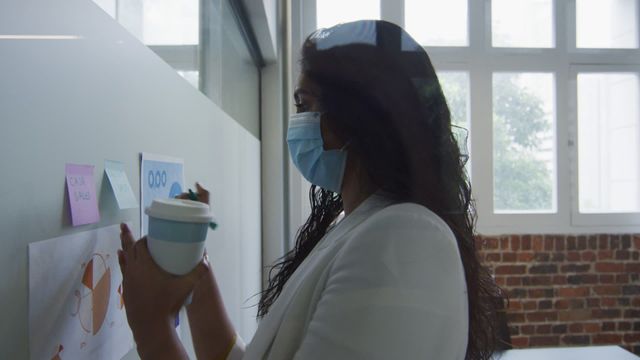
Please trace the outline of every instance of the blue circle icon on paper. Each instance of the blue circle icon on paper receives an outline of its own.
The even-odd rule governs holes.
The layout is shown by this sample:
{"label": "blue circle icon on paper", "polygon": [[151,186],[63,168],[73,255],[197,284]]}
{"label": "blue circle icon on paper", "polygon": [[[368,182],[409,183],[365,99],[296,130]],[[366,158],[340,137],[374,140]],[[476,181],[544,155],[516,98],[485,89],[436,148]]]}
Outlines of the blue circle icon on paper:
{"label": "blue circle icon on paper", "polygon": [[171,186],[169,196],[170,198],[174,198],[182,193],[182,189],[180,184],[178,182],[174,182]]}

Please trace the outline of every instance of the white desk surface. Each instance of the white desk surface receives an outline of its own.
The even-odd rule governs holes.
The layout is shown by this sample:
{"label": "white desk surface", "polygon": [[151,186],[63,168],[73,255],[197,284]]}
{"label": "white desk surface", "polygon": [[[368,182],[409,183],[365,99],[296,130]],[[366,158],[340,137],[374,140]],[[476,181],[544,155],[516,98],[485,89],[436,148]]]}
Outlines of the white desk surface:
{"label": "white desk surface", "polygon": [[521,349],[507,350],[500,354],[495,354],[492,359],[499,360],[636,360],[640,359],[639,357],[618,346],[610,346],[567,347],[551,348],[541,348]]}

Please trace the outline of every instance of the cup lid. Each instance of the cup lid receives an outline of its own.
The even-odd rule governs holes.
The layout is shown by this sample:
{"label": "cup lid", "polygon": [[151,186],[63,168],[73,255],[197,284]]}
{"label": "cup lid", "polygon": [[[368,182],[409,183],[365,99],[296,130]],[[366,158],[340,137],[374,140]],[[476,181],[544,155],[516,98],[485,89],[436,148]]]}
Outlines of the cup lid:
{"label": "cup lid", "polygon": [[208,223],[212,221],[213,217],[210,211],[209,205],[197,201],[182,199],[176,199],[171,198],[167,199],[155,199],[150,206],[145,209],[145,214],[155,218],[174,221],[200,223]]}

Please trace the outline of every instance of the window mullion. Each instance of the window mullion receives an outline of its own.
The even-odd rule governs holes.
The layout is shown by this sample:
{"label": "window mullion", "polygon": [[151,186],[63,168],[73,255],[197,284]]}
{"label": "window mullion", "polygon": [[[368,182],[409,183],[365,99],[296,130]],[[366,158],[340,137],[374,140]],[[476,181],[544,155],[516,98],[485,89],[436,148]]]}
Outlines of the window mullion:
{"label": "window mullion", "polygon": [[476,56],[485,52],[489,44],[486,39],[490,39],[490,0],[479,1],[471,0],[468,3],[468,9],[469,47]]}
{"label": "window mullion", "polygon": [[555,157],[556,172],[555,170],[557,212],[555,216],[558,220],[557,225],[570,224],[571,220],[572,198],[570,148],[569,130],[572,125],[569,114],[572,107],[570,93],[570,89],[572,85],[569,64],[569,46],[575,46],[575,12],[568,11],[572,7],[569,3],[575,1],[554,0],[554,31],[556,51],[555,64],[555,107],[556,111],[555,122],[555,138],[556,142]]}
{"label": "window mullion", "polygon": [[493,162],[492,147],[493,136],[491,72],[479,62],[473,62],[470,67],[469,91],[470,95],[470,126],[471,142],[470,146],[471,162],[471,174],[474,196],[476,200],[476,209],[479,216],[479,227],[491,225],[493,221]]}
{"label": "window mullion", "polygon": [[405,0],[380,0],[380,13],[381,19],[394,23],[404,28],[405,26],[404,22],[404,18]]}
{"label": "window mullion", "polygon": [[476,210],[479,215],[478,228],[485,227],[493,223],[493,169],[492,142],[493,137],[491,72],[487,62],[488,38],[490,31],[490,0],[483,1],[469,1],[468,5],[469,17],[469,60],[470,126],[471,140],[470,148],[471,160],[471,177],[473,181],[473,191],[476,202]]}

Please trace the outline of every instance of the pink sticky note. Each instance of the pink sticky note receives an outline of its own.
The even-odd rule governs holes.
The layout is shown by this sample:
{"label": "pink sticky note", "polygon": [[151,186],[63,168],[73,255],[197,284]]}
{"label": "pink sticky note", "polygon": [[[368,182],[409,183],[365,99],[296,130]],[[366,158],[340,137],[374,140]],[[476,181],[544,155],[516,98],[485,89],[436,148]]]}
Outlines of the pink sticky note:
{"label": "pink sticky note", "polygon": [[66,164],[66,180],[67,184],[69,201],[71,210],[72,225],[75,226],[99,222],[100,218],[97,202],[96,192],[93,174],[94,166],[88,165]]}

